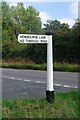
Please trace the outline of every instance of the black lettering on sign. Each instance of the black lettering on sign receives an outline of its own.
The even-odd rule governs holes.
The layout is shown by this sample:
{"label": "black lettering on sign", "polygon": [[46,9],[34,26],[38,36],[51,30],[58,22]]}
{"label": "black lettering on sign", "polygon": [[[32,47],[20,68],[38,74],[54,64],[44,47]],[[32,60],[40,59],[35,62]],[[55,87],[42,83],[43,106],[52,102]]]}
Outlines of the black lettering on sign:
{"label": "black lettering on sign", "polygon": [[41,43],[46,43],[48,41],[46,40],[41,40]]}
{"label": "black lettering on sign", "polygon": [[24,39],[20,39],[20,42],[23,43],[24,43]]}
{"label": "black lettering on sign", "polygon": [[37,36],[27,36],[27,38],[32,39],[37,39],[39,37]]}
{"label": "black lettering on sign", "polygon": [[45,39],[47,37],[43,36],[39,36],[39,39]]}

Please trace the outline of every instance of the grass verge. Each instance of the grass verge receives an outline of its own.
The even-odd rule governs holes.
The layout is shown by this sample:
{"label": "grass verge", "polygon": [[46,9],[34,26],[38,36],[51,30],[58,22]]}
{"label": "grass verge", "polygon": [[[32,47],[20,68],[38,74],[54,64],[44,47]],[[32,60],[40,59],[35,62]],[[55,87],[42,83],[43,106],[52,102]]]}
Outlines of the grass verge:
{"label": "grass verge", "polygon": [[9,63],[10,64],[6,63],[3,63],[2,66],[4,68],[10,68],[21,69],[25,69],[38,70],[46,70],[47,67],[46,64],[33,64],[19,63],[13,63],[15,64]]}
{"label": "grass verge", "polygon": [[72,72],[80,72],[80,66],[78,64],[74,64],[73,66],[73,64],[69,64],[65,63],[64,64],[58,63],[54,63],[54,69],[55,71],[59,71]]}
{"label": "grass verge", "polygon": [[0,98],[0,120],[2,119],[2,100]]}
{"label": "grass verge", "polygon": [[[21,69],[25,69],[38,70],[46,70],[47,68],[47,64],[36,64],[32,63],[30,64],[18,62],[13,62],[9,63],[7,62],[3,62],[2,65],[3,68],[8,68]],[[55,71],[59,71],[72,72],[80,72],[80,68],[79,65],[73,64],[75,65],[71,64],[65,64],[67,63],[63,64],[59,63],[54,63],[54,69]]]}
{"label": "grass verge", "polygon": [[79,102],[78,95],[80,98],[80,91],[78,90],[74,90],[76,91],[72,91],[64,93],[57,93],[55,94],[55,98],[53,103],[49,103],[44,99],[46,98],[34,99],[22,99],[16,98],[18,99],[13,99],[3,100],[3,118],[76,118],[80,117],[79,115],[79,111],[78,106]]}

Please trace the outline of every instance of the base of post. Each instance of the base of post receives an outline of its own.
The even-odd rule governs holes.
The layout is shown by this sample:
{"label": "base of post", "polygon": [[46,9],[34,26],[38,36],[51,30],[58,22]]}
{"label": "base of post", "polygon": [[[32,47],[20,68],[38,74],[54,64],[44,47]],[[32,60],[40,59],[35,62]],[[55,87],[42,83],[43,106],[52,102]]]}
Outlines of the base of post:
{"label": "base of post", "polygon": [[54,91],[52,91],[46,90],[46,100],[50,103],[52,103],[54,100]]}

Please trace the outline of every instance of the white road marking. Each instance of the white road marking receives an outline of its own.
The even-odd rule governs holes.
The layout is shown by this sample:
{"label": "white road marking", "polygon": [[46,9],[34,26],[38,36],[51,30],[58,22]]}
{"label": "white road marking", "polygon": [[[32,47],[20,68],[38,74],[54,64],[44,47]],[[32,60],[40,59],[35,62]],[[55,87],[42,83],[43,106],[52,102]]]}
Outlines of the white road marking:
{"label": "white road marking", "polygon": [[47,82],[42,81],[41,83],[43,83],[43,84]]}
{"label": "white road marking", "polygon": [[17,78],[19,79],[15,78],[18,80],[23,80],[19,78]]}
{"label": "white road marking", "polygon": [[5,78],[6,78],[6,76],[2,76]]}
{"label": "white road marking", "polygon": [[4,78],[11,79],[16,79],[12,77],[3,76]]}
{"label": "white road marking", "polygon": [[58,86],[63,86],[60,84],[56,84],[56,83],[53,85]]}
{"label": "white road marking", "polygon": [[30,80],[24,80],[22,81],[28,82],[32,81]]}
{"label": "white road marking", "polygon": [[63,85],[63,87],[70,88],[70,86],[68,85]]}
{"label": "white road marking", "polygon": [[[55,83],[53,84],[56,86],[67,88],[77,88],[79,87],[75,86],[63,85]],[[31,82],[31,80],[23,79],[17,78],[19,79],[16,78],[4,76],[1,76],[8,79],[21,80],[19,81]],[[43,84],[47,82],[42,81],[33,81],[36,83],[42,83]]]}
{"label": "white road marking", "polygon": [[8,78],[12,79],[14,79],[16,78],[10,77]]}
{"label": "white road marking", "polygon": [[43,81],[34,81],[37,83],[46,83]]}
{"label": "white road marking", "polygon": [[41,81],[34,81],[37,83],[41,83]]}
{"label": "white road marking", "polygon": [[77,88],[79,87],[75,86],[63,85],[63,87],[70,88]]}
{"label": "white road marking", "polygon": [[74,88],[79,88],[76,86],[74,86]]}

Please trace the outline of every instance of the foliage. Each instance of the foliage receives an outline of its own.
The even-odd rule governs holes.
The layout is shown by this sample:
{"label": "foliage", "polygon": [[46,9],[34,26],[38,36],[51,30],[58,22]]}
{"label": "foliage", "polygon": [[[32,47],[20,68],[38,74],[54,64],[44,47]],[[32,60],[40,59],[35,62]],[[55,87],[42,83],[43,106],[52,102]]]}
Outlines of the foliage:
{"label": "foliage", "polygon": [[45,26],[46,26],[46,29],[51,29],[53,33],[53,40],[54,56],[54,60],[58,62],[69,62],[70,64],[73,63],[73,64],[75,63],[79,63],[79,55],[80,57],[79,53],[78,55],[80,47],[79,46],[79,37],[78,35],[80,30],[79,26],[79,22],[78,20],[72,28],[69,28],[69,25],[64,23],[61,24],[60,21],[56,20],[55,21],[49,20]]}
{"label": "foliage", "polygon": [[3,44],[2,47],[2,55],[3,59],[7,59],[6,60],[10,58],[15,59],[19,58],[20,59],[28,59],[38,64],[47,62],[47,49],[46,45],[41,45],[33,44],[35,45],[29,44],[25,44],[21,45],[21,44],[17,42],[18,36],[19,33],[30,34],[44,34],[47,32],[45,31],[51,30],[53,35],[53,48],[54,58],[54,62],[68,63],[73,64],[79,64],[80,62],[80,46],[79,48],[80,42],[79,38],[80,36],[80,21],[78,20],[77,20],[72,28],[69,28],[69,25],[64,23],[60,23],[60,21],[56,20],[47,20],[47,23],[45,24],[45,28],[42,28],[41,26],[42,24],[41,19],[39,16],[39,12],[32,6],[24,7],[24,5],[22,2],[17,4],[17,6],[10,6],[5,2],[3,0],[2,5],[2,29],[3,27],[2,34],[2,40]]}
{"label": "foliage", "polygon": [[80,39],[79,41],[80,37],[80,20],[78,18],[76,22],[74,25],[72,31],[73,29],[73,38],[74,36],[72,47],[73,45],[74,51],[74,56],[77,62],[80,63],[80,51],[79,53],[80,49]]}

